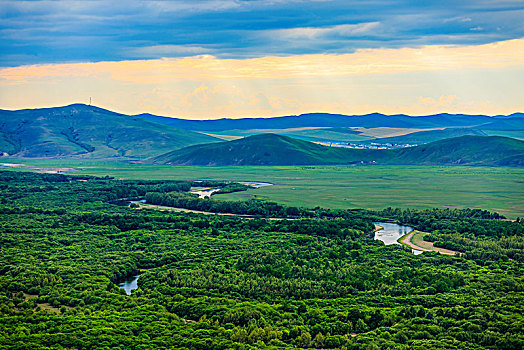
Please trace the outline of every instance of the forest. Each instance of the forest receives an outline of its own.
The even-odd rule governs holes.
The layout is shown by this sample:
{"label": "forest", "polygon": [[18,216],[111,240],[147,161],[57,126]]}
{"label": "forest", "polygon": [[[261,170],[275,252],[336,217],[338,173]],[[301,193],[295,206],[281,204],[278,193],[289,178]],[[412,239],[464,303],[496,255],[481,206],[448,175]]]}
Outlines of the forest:
{"label": "forest", "polygon": [[[416,210],[389,208],[377,211],[287,207],[279,204],[257,200],[233,202],[196,198],[187,191],[203,184],[189,181],[146,181],[0,170],[0,349],[370,349],[522,349],[524,345],[524,276],[524,224],[519,221],[508,221],[501,215],[477,209],[444,209]],[[451,248],[464,254],[451,257],[428,251],[416,256],[403,245],[386,246],[373,238],[373,222],[379,220],[406,224],[431,233],[426,238],[439,246]],[[209,215],[136,208],[121,204],[121,199],[139,199],[155,204],[222,213],[246,214],[251,217]],[[120,281],[139,274],[138,288],[128,295],[117,285]],[[226,191],[245,190],[240,186],[224,183],[212,183]]]}

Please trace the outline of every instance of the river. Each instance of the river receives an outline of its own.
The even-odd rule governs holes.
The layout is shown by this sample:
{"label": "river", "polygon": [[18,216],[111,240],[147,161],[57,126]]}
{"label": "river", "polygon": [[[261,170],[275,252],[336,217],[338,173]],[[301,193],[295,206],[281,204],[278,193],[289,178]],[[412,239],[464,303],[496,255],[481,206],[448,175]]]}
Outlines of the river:
{"label": "river", "polygon": [[[220,191],[221,188],[207,188],[209,189],[204,189],[191,191],[191,193],[196,194],[202,199],[206,198],[210,198],[215,192]],[[264,182],[240,181],[234,181],[232,182],[237,183],[249,186],[256,189],[263,187],[271,186],[275,184]]]}
{"label": "river", "polygon": [[220,191],[220,188],[211,188],[213,189],[197,190],[191,191],[191,193],[196,194],[198,195],[200,199],[210,198],[214,192]]}
{"label": "river", "polygon": [[118,288],[124,289],[127,295],[131,295],[132,291],[138,288],[137,281],[139,279],[140,275],[135,275],[137,276],[133,276],[126,279],[122,282],[117,284]]}
{"label": "river", "polygon": [[239,181],[236,183],[238,183],[250,186],[254,188],[259,188],[264,187],[271,186],[275,185],[273,183],[261,182],[240,181]]}
{"label": "river", "polygon": [[[385,243],[385,245],[400,244],[398,240],[405,235],[408,234],[414,230],[412,227],[408,226],[399,225],[394,223],[378,222],[374,222],[374,224],[383,227],[383,230],[376,231],[374,238],[375,240],[379,240]],[[416,255],[423,253],[419,250],[412,249],[412,252]]]}

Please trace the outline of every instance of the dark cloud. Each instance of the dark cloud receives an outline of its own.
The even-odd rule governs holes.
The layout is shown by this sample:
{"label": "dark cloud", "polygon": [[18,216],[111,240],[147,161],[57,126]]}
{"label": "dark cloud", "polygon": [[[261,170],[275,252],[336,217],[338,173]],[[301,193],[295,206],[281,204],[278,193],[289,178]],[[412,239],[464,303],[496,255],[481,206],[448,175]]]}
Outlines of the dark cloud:
{"label": "dark cloud", "polygon": [[312,1],[274,0],[258,0],[124,1],[95,0],[91,1],[17,1],[0,1],[0,66],[14,66],[26,64],[76,62],[187,56],[203,53],[224,57],[252,57],[326,52],[345,53],[361,48],[416,46],[434,44],[479,44],[524,37],[524,1],[473,0],[465,1],[443,1],[323,0]]}

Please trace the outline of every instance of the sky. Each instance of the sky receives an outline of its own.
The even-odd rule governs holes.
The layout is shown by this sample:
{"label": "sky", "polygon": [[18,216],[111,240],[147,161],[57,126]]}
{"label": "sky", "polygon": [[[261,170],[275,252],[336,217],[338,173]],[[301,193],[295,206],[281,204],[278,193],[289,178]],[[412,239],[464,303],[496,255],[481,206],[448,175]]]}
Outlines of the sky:
{"label": "sky", "polygon": [[524,111],[524,1],[470,0],[439,1],[333,0],[255,0],[123,1],[92,0],[74,1],[0,1],[0,109],[38,108],[89,102],[90,97],[94,105],[128,114],[148,113],[191,119],[265,117],[315,112],[354,114],[374,113],[424,115],[444,112],[497,115]]}

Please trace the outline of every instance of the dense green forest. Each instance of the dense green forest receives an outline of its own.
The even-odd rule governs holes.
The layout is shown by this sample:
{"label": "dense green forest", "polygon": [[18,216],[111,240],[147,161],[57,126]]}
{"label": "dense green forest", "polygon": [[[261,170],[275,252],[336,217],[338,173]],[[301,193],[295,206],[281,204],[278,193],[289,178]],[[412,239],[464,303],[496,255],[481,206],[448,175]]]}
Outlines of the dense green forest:
{"label": "dense green forest", "polygon": [[[390,208],[378,211],[291,208],[260,201],[239,202],[237,211],[252,215],[251,219],[229,216],[168,212],[117,205],[117,199],[133,198],[186,200],[187,205],[234,208],[230,202],[197,199],[186,193],[195,183],[180,181],[121,181],[115,179],[8,171],[0,173],[0,349],[239,349],[262,348],[375,349],[522,349],[524,342],[523,223],[505,221],[496,214],[480,210],[403,210]],[[431,252],[415,255],[401,245],[386,246],[372,238],[373,221],[378,219],[408,224],[432,233],[428,239],[466,253],[460,256],[445,256]],[[125,278],[138,275],[138,288],[128,295],[116,285]]]}
{"label": "dense green forest", "polygon": [[[304,218],[331,219],[335,218],[348,220],[357,225],[362,225],[362,220],[387,220],[409,225],[424,231],[431,231],[431,235],[426,236],[426,240],[431,241],[437,246],[465,253],[468,257],[483,260],[513,259],[524,263],[524,226],[519,222],[508,221],[501,215],[478,209],[439,209],[427,210],[399,209],[388,208],[380,211],[360,210],[331,210],[319,208],[301,208],[281,205],[277,203],[254,199],[246,201],[228,201],[208,199],[200,199],[180,190],[179,192],[147,192],[144,198],[148,203],[158,205],[201,211],[219,213],[230,213],[260,217],[272,217],[293,219]],[[367,232],[372,231],[372,226],[368,226],[363,230]]]}

